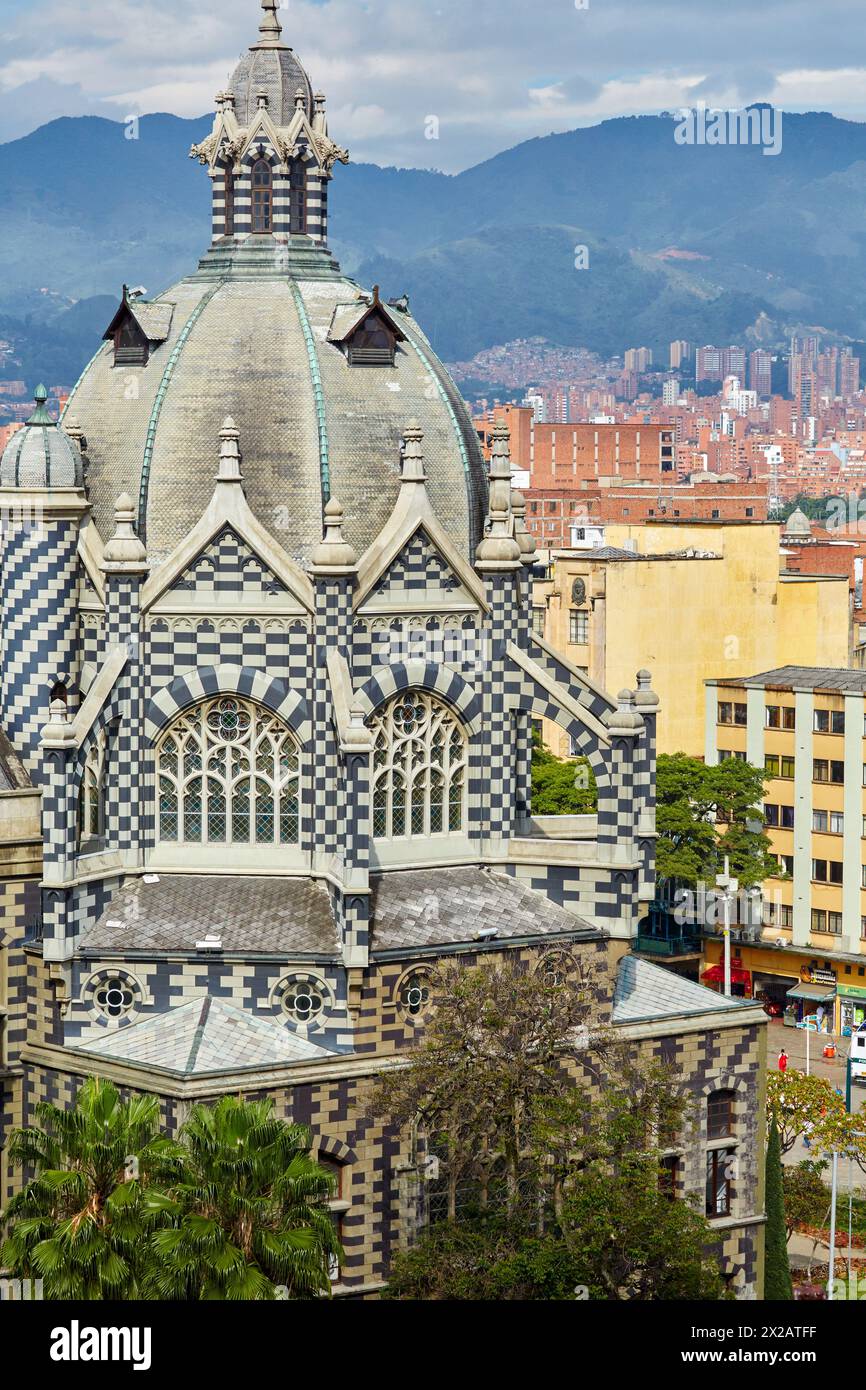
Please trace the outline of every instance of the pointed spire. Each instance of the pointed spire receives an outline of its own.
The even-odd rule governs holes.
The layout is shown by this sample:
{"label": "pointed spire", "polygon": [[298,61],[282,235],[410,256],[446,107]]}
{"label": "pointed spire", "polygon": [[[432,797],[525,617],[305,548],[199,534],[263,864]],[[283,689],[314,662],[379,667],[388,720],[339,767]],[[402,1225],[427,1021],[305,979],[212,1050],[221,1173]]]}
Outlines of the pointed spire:
{"label": "pointed spire", "polygon": [[279,43],[281,39],[282,28],[277,17],[277,11],[279,7],[278,0],[261,0],[263,15],[259,28],[261,38],[260,42],[268,42]]}
{"label": "pointed spire", "polygon": [[479,568],[512,569],[521,562],[520,546],[512,534],[513,520],[511,509],[511,476],[509,430],[505,421],[499,420],[494,429],[492,439],[492,453],[489,474],[489,490],[488,521],[485,535],[476,550],[476,563]]}
{"label": "pointed spire", "polygon": [[404,432],[403,441],[404,445],[401,461],[401,484],[424,484],[426,480],[422,447],[423,433],[416,419],[412,419]]}
{"label": "pointed spire", "polygon": [[48,393],[46,387],[40,383],[37,387],[34,394],[35,408],[33,413],[25,423],[28,425],[54,426],[56,423],[47,410]]}
{"label": "pointed spire", "polygon": [[225,417],[219,436],[220,440],[220,454],[217,478],[218,483],[242,484],[241,459],[239,444],[239,432],[232,417]]}
{"label": "pointed spire", "polygon": [[311,559],[313,572],[342,574],[355,569],[357,564],[357,554],[351,545],[344,540],[342,532],[344,513],[342,506],[337,499],[332,497],[325,506],[324,513],[325,536],[314,550]]}
{"label": "pointed spire", "polygon": [[136,534],[134,527],[136,512],[135,504],[129,494],[124,492],[115,501],[115,531],[105,547],[103,558],[103,569],[107,572],[120,572],[139,573],[148,568],[145,547]]}

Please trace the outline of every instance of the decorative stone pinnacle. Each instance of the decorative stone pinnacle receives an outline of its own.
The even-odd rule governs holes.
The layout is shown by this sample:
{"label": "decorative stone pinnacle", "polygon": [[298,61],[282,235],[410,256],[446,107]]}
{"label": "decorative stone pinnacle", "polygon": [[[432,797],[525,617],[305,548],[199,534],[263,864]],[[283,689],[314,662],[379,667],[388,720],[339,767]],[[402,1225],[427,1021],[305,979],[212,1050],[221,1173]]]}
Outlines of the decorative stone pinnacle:
{"label": "decorative stone pinnacle", "polygon": [[635,698],[632,690],[624,689],[617,694],[617,708],[606,715],[604,721],[612,734],[631,736],[637,735],[644,727],[643,720],[635,706]]}
{"label": "decorative stone pinnacle", "polygon": [[257,103],[258,109],[265,109],[268,107],[269,101],[267,94],[264,90],[259,90],[257,93]]}
{"label": "decorative stone pinnacle", "polygon": [[229,416],[224,421],[219,435],[220,441],[220,455],[217,479],[219,483],[241,483],[242,479],[239,441],[240,435],[233,418]]}
{"label": "decorative stone pinnacle", "polygon": [[55,422],[48,412],[46,404],[48,397],[47,387],[40,383],[37,387],[34,395],[35,407],[32,416],[25,422],[29,425],[54,426]]}
{"label": "decorative stone pinnacle", "polygon": [[355,568],[357,564],[357,556],[353,547],[344,540],[342,530],[344,515],[343,507],[336,498],[331,497],[325,507],[324,512],[325,536],[314,550],[311,558],[312,570],[324,573],[342,573]]}
{"label": "decorative stone pinnacle", "polygon": [[295,90],[294,99],[296,110],[306,110],[306,97],[303,89],[299,87]]}
{"label": "decorative stone pinnacle", "polygon": [[49,701],[49,717],[47,723],[42,728],[41,739],[43,746],[58,749],[68,749],[75,746],[75,734],[65,698],[58,693]]}
{"label": "decorative stone pinnacle", "polygon": [[659,696],[651,689],[651,674],[647,669],[642,669],[636,674],[637,687],[634,693],[634,703],[637,708],[649,712],[655,712],[659,705]]}
{"label": "decorative stone pinnacle", "polygon": [[423,433],[416,419],[412,419],[406,428],[403,435],[404,445],[401,463],[401,483],[425,484],[426,480],[422,447]]}
{"label": "decorative stone pinnacle", "polygon": [[124,492],[115,501],[115,530],[104,551],[103,561],[105,569],[136,572],[147,568],[146,551],[143,544],[135,533],[134,524],[136,513],[135,504],[129,494]]}
{"label": "decorative stone pinnacle", "polygon": [[525,523],[526,502],[520,491],[512,490],[512,511],[514,518],[514,535],[520,549],[522,561],[526,565],[532,565],[536,552],[536,545],[535,540]]}
{"label": "decorative stone pinnacle", "polygon": [[492,450],[489,478],[488,522],[484,539],[479,543],[476,553],[476,562],[485,567],[507,569],[514,568],[522,559],[520,546],[512,533],[511,494],[511,477],[509,431],[504,421],[498,421],[494,429],[492,439]]}

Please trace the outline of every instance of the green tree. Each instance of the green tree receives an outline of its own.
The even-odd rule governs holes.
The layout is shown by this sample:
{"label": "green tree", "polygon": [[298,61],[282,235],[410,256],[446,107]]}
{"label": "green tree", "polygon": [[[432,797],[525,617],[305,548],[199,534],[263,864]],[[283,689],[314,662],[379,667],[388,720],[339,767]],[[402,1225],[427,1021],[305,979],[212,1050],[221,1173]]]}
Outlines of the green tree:
{"label": "green tree", "polygon": [[780,1141],[778,1126],[774,1116],[770,1122],[765,1164],[766,1185],[765,1270],[764,1299],[768,1301],[791,1301],[793,1297],[791,1276],[787,1248],[787,1238]]}
{"label": "green tree", "polygon": [[310,1136],[306,1128],[274,1118],[272,1100],[248,1101],[227,1095],[212,1106],[201,1104],[194,1106],[162,1175],[167,1194],[152,1194],[155,1207],[171,1216],[172,1226],[155,1232],[152,1240],[157,1259],[152,1280],[157,1296],[163,1299],[203,1299],[258,1300],[278,1297],[311,1298],[330,1291],[329,1262],[341,1252],[327,1203],[333,1186],[329,1175],[309,1157]]}
{"label": "green tree", "polygon": [[826,1223],[829,1211],[830,1195],[822,1175],[827,1166],[826,1161],[805,1160],[795,1165],[782,1166],[786,1235],[787,1239],[800,1224],[822,1228]]}
{"label": "green tree", "polygon": [[586,757],[569,760],[559,758],[544,747],[537,729],[533,734],[531,807],[533,815],[559,815],[593,813],[597,808],[597,790],[594,775]]}
{"label": "green tree", "polygon": [[859,1120],[847,1113],[843,1099],[827,1080],[814,1074],[808,1075],[789,1066],[785,1072],[773,1071],[768,1075],[767,1096],[767,1124],[777,1124],[782,1154],[787,1153],[801,1135],[807,1139],[817,1154],[822,1155],[835,1149],[860,1161],[864,1146],[858,1142]]}
{"label": "green tree", "polygon": [[112,1083],[91,1077],[83,1084],[71,1109],[61,1109],[44,1101],[37,1106],[38,1125],[14,1131],[9,1142],[9,1158],[14,1165],[35,1171],[35,1175],[13,1199],[0,1217],[6,1236],[0,1249],[0,1263],[17,1278],[42,1278],[47,1299],[132,1299],[145,1296],[150,1267],[149,1235],[166,1217],[147,1202],[146,1187],[150,1174],[163,1162],[172,1145],[159,1131],[158,1099],[140,1095],[124,1102]]}
{"label": "green tree", "polygon": [[[395,1264],[391,1295],[402,1298],[569,1298],[578,1283],[594,1298],[717,1298],[723,1293],[718,1267],[705,1253],[714,1233],[689,1203],[671,1200],[660,1187],[660,1153],[693,1119],[671,1070],[656,1062],[639,1059],[594,1022],[593,984],[575,952],[561,950],[534,969],[513,957],[470,970],[447,964],[433,978],[433,1003],[423,1039],[401,1067],[383,1077],[372,1095],[371,1109],[403,1129],[415,1126],[437,1151],[447,1219],[444,1230],[435,1225]],[[578,1081],[571,1061],[577,1053],[588,1086]]]}
{"label": "green tree", "polygon": [[659,756],[657,764],[657,826],[656,867],[660,876],[694,886],[700,882],[713,884],[728,855],[732,874],[738,878],[742,887],[752,887],[778,871],[778,862],[770,853],[770,842],[763,830],[764,771],[737,759],[726,759],[716,766],[708,766],[698,759],[679,753]]}

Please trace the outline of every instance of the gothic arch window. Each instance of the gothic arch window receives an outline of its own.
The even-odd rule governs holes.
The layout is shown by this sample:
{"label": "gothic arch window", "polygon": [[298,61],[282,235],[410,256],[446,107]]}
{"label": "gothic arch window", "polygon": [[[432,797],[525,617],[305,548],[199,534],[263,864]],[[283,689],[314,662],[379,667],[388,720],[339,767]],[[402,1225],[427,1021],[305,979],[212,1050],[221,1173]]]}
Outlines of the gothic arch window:
{"label": "gothic arch window", "polygon": [[306,173],[306,169],[303,161],[299,159],[292,162],[290,178],[290,217],[291,233],[296,234],[305,234],[307,230]]}
{"label": "gothic arch window", "polygon": [[272,229],[273,184],[271,167],[266,159],[260,158],[253,164],[251,176],[252,200],[252,232],[257,233],[270,233]]}
{"label": "gothic arch window", "polygon": [[169,727],[157,744],[160,840],[172,842],[277,845],[297,844],[299,839],[299,748],[293,733],[275,715],[255,703],[233,696],[212,698],[184,712]]}
{"label": "gothic arch window", "polygon": [[79,788],[78,803],[78,838],[80,851],[97,848],[103,843],[105,831],[104,784],[106,737],[103,729],[95,738],[85,757]]}
{"label": "gothic arch window", "polygon": [[464,832],[466,817],[466,779],[468,741],[465,729],[448,706],[423,690],[409,690],[395,697],[367,721],[375,737],[371,765],[371,789],[373,836],[380,839],[406,838]]}

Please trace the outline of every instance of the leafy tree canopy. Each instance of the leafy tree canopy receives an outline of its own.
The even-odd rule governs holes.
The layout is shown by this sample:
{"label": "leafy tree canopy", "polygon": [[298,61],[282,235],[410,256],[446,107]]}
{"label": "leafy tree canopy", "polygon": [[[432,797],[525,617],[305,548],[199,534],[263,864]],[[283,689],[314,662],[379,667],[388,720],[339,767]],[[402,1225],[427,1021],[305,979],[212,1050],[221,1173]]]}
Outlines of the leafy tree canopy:
{"label": "leafy tree canopy", "polygon": [[544,747],[539,734],[535,731],[533,739],[532,762],[532,812],[536,815],[557,815],[593,813],[597,808],[597,790],[594,776],[587,759],[583,757],[571,760],[561,759]]}
{"label": "leafy tree canopy", "polygon": [[737,759],[726,759],[716,766],[709,766],[698,759],[679,753],[659,756],[657,764],[657,869],[660,876],[694,886],[701,882],[711,884],[723,867],[726,854],[729,858],[730,870],[744,888],[754,886],[778,870],[778,862],[770,853],[770,842],[763,829],[764,771]]}

